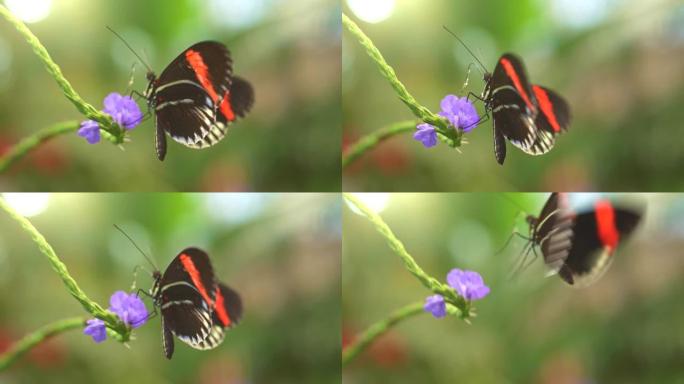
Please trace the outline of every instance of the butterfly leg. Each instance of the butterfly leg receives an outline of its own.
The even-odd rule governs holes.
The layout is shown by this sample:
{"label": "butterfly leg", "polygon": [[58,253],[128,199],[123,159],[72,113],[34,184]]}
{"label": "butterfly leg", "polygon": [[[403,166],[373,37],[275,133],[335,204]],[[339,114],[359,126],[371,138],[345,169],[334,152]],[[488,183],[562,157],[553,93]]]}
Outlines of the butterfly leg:
{"label": "butterfly leg", "polygon": [[135,70],[136,66],[136,62],[134,62],[131,67],[129,81],[128,80],[126,92],[127,94],[132,88],[134,81]]}
{"label": "butterfly leg", "polygon": [[140,99],[146,99],[146,96],[143,94],[135,90],[131,90],[128,92],[129,97],[133,98],[133,96],[136,96],[137,100],[136,101]]}
{"label": "butterfly leg", "polygon": [[140,295],[142,292],[143,296],[145,296],[154,299],[154,296],[152,295],[147,291],[141,288],[139,288],[138,290],[137,288],[136,294],[138,297],[142,296]]}
{"label": "butterfly leg", "polygon": [[486,99],[485,99],[479,95],[471,91],[467,94],[466,98],[469,102],[471,97],[484,103],[486,103]]}
{"label": "butterfly leg", "polygon": [[136,290],[137,278],[137,271],[143,267],[141,265],[137,265],[134,267],[133,276],[133,280],[132,284],[130,288],[130,291],[132,291]]}
{"label": "butterfly leg", "polygon": [[490,116],[489,117],[489,113],[485,113],[487,114],[481,116],[477,121],[470,125],[461,129],[466,130],[472,127],[475,127],[489,120]]}
{"label": "butterfly leg", "polygon": [[504,251],[508,246],[514,237],[518,237],[523,239],[527,241],[531,241],[532,239],[522,234],[516,229],[514,229],[510,235],[508,237],[504,244],[494,255],[498,255]]}
{"label": "butterfly leg", "polygon": [[469,78],[471,69],[471,67],[475,64],[471,62],[468,66],[467,69],[466,79],[461,89],[461,92],[465,90],[467,87],[469,82]]}
{"label": "butterfly leg", "polygon": [[509,278],[513,278],[519,274],[531,264],[528,260],[530,254],[534,252],[534,257],[530,260],[534,261],[536,258],[536,254],[535,245],[533,241],[528,241],[521,251],[517,259],[512,268]]}

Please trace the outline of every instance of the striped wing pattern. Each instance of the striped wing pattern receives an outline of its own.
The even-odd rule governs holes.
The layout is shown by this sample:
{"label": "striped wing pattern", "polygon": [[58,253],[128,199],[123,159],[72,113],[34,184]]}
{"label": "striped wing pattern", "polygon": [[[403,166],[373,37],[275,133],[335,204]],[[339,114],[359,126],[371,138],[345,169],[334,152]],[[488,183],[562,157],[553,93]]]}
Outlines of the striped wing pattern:
{"label": "striped wing pattern", "polygon": [[[603,244],[598,234],[599,230],[595,210],[577,214],[572,227],[574,238],[566,258],[558,272],[559,276],[568,284],[581,287],[590,285],[599,279],[607,270],[611,264],[614,257],[615,248],[609,247]],[[631,209],[619,208],[614,208],[614,223],[615,229],[619,234],[620,243],[631,234],[637,226],[641,219],[641,213]]]}
{"label": "striped wing pattern", "polygon": [[574,225],[574,215],[569,207],[566,194],[554,192],[550,196],[542,210],[535,228],[533,237],[536,244],[540,246],[545,263],[550,268],[552,272],[557,272],[561,267],[567,258],[571,248],[574,235],[573,227]]}

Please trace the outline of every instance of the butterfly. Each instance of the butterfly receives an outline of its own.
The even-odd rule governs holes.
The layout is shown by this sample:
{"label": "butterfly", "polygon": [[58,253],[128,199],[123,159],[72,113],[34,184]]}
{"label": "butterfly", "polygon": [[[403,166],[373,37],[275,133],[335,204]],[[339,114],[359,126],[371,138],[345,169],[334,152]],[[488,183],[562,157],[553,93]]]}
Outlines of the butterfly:
{"label": "butterfly", "polygon": [[506,156],[506,139],[526,153],[533,155],[540,155],[548,152],[554,146],[556,136],[568,129],[571,117],[568,103],[556,92],[542,86],[531,84],[528,80],[523,63],[515,54],[507,53],[499,58],[493,73],[484,73],[485,86],[482,96],[486,111],[493,114],[494,151],[496,159],[499,164],[503,164]]}
{"label": "butterfly", "polygon": [[595,200],[590,209],[578,213],[570,207],[567,194],[563,193],[552,193],[543,207],[539,216],[528,216],[527,220],[530,230],[528,247],[540,248],[545,264],[569,285],[586,286],[595,282],[605,273],[612,262],[616,249],[634,230],[641,220],[642,212],[634,207],[618,206],[606,199]]}
{"label": "butterfly", "polygon": [[154,284],[150,293],[153,298],[155,307],[160,309],[162,321],[162,343],[165,356],[170,360],[174,352],[174,336],[193,348],[203,350],[215,348],[223,342],[226,330],[235,326],[241,319],[243,310],[241,298],[235,290],[216,280],[208,254],[194,246],[181,251],[170,263],[163,274],[158,270],[153,273]]}
{"label": "butterfly", "polygon": [[248,81],[233,74],[231,54],[223,43],[212,41],[204,41],[195,44],[185,50],[168,65],[158,77],[150,70],[147,74],[148,86],[144,94],[150,109],[156,114],[156,150],[159,160],[163,161],[167,152],[166,134],[176,141],[188,147],[198,149],[212,146],[225,137],[229,125],[237,119],[246,116],[254,104],[254,89]]}

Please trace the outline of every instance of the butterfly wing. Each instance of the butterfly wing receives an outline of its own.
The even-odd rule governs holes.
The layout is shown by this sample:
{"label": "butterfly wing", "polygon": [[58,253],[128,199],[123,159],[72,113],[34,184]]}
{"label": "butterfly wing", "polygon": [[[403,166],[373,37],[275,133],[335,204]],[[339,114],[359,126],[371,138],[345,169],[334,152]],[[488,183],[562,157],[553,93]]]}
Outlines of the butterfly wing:
{"label": "butterfly wing", "polygon": [[506,156],[506,146],[505,139],[501,131],[497,129],[496,122],[495,118],[492,123],[493,127],[494,146],[495,158],[499,164],[503,164]]}
{"label": "butterfly wing", "polygon": [[570,109],[568,103],[559,95],[556,92],[541,86],[533,85],[533,91],[539,106],[539,112],[536,117],[535,124],[540,130],[556,135],[568,129],[570,121]]}
{"label": "butterfly wing", "polygon": [[242,316],[242,312],[243,308],[241,299],[238,293],[234,290],[226,285],[219,283],[217,289],[219,290],[216,294],[216,304],[214,312],[212,314],[212,327],[210,332],[206,338],[197,343],[192,344],[188,343],[191,347],[202,350],[212,349],[221,344],[225,336],[225,330],[233,327],[237,325]]}
{"label": "butterfly wing", "polygon": [[[590,285],[604,274],[612,262],[616,247],[606,245],[600,238],[596,209],[585,213],[578,214],[573,225],[573,239],[570,251],[558,274],[565,282],[571,285],[584,286]],[[614,225],[621,242],[630,235],[641,220],[641,213],[633,210],[622,208],[613,208],[614,214]]]}
{"label": "butterfly wing", "polygon": [[203,340],[210,334],[213,323],[212,316],[214,303],[216,299],[217,286],[215,282],[213,270],[207,254],[198,248],[186,248],[172,261],[161,278],[158,294],[161,298],[161,312],[163,320],[162,324],[165,354],[169,359],[173,353],[173,343],[169,336],[170,332],[184,342],[190,344],[196,344]]}
{"label": "butterfly wing", "polygon": [[556,271],[559,269],[567,257],[572,244],[572,239],[574,234],[572,230],[573,224],[574,216],[570,211],[567,198],[567,194],[554,192],[550,196],[544,206],[537,220],[537,224],[534,233],[534,240],[541,248],[543,257],[546,264],[551,270]]}
{"label": "butterfly wing", "polygon": [[166,326],[163,315],[161,318],[162,342],[164,354],[167,359],[171,359],[173,355],[174,351],[174,343],[173,336],[172,332],[170,328]]}

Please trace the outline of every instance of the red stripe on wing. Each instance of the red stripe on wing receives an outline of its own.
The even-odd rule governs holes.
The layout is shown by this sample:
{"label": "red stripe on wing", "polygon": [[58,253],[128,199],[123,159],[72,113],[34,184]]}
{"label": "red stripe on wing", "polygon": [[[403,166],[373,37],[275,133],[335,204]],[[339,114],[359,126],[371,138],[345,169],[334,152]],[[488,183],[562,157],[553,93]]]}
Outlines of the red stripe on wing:
{"label": "red stripe on wing", "polygon": [[509,60],[502,57],[500,61],[506,73],[513,82],[514,86],[530,110],[534,111],[535,109],[528,96],[525,89],[522,85],[519,77],[514,68],[512,64]]}
{"label": "red stripe on wing", "polygon": [[561,128],[558,122],[554,112],[553,105],[548,96],[545,90],[538,86],[533,85],[533,90],[534,92],[542,112],[547,119],[551,126],[554,132],[560,132]]}
{"label": "red stripe on wing", "polygon": [[210,298],[205,287],[204,286],[200,274],[190,256],[183,253],[179,256],[182,264],[187,273],[189,274],[192,281],[195,286],[204,300],[206,301],[209,308],[212,308],[214,304]]}
{"label": "red stripe on wing", "polygon": [[598,236],[602,244],[610,250],[614,250],[618,244],[620,236],[616,226],[615,215],[614,209],[611,203],[605,200],[600,200],[595,203],[595,214],[597,225]]}
{"label": "red stripe on wing", "polygon": [[[186,59],[195,73],[200,83],[209,95],[214,103],[218,102],[219,97],[209,78],[209,69],[199,52],[190,49],[185,52]],[[230,104],[230,95],[228,90],[222,99],[219,109],[229,122],[235,120],[235,115]]]}
{"label": "red stripe on wing", "polygon": [[224,327],[231,325],[231,320],[226,310],[224,298],[218,285],[215,292],[216,301],[215,312]]}

